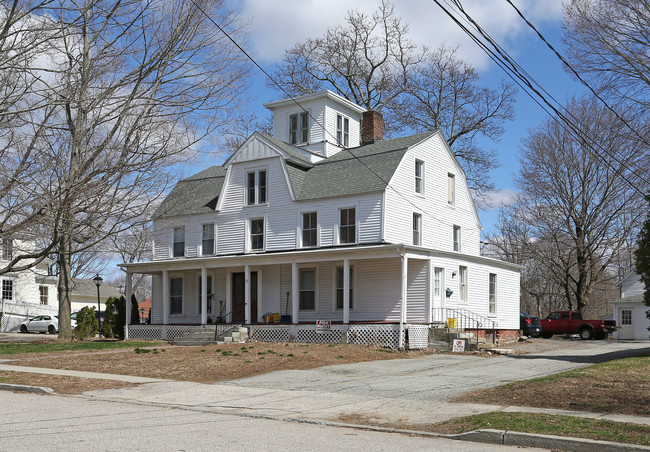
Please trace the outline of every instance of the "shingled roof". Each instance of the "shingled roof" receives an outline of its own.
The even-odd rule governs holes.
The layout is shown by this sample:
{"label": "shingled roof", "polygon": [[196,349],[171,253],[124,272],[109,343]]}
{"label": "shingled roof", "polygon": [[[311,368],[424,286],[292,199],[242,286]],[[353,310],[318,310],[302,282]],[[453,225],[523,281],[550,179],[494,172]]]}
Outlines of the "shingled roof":
{"label": "shingled roof", "polygon": [[226,173],[226,170],[220,166],[213,166],[179,182],[172,190],[154,213],[153,218],[156,219],[174,217],[184,215],[207,213],[214,212],[222,188]]}
{"label": "shingled roof", "polygon": [[[313,164],[289,145],[275,138],[267,137],[276,145],[292,155],[286,166],[290,181],[297,200],[310,200],[384,191],[408,148],[432,136],[436,132],[428,132],[390,140],[383,140],[367,145],[340,151],[333,156]],[[222,188],[226,173],[226,169],[220,166],[214,166],[179,182],[161,204],[154,214],[155,219],[214,212]]]}

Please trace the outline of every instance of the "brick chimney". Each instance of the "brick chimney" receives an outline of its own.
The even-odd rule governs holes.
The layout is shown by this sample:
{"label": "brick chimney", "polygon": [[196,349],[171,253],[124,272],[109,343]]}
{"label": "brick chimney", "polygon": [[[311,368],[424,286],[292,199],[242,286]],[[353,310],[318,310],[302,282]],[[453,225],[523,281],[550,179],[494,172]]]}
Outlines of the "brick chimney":
{"label": "brick chimney", "polygon": [[361,133],[362,145],[370,144],[383,139],[383,119],[381,113],[373,110],[363,112],[362,118],[362,129]]}

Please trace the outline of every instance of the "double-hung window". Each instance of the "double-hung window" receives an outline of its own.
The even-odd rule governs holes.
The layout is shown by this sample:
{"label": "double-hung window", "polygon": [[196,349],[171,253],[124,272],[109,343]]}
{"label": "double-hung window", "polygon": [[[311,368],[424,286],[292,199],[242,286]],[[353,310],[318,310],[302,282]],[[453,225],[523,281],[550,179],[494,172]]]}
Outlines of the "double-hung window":
{"label": "double-hung window", "polygon": [[250,219],[250,251],[260,251],[264,250],[264,218]]}
{"label": "double-hung window", "polygon": [[467,302],[468,298],[468,270],[466,266],[459,266],[459,301],[463,302]]}
{"label": "double-hung window", "polygon": [[[336,267],[336,309],[343,309],[344,301],[344,278],[343,267]],[[353,267],[349,267],[349,308],[352,309],[353,307],[353,295],[354,291],[353,287],[354,283],[353,284],[354,278]]]}
{"label": "double-hung window", "polygon": [[9,261],[12,259],[13,255],[13,240],[9,238],[6,238],[2,240],[2,259],[5,260]]}
{"label": "double-hung window", "polygon": [[418,213],[413,213],[413,245],[418,246],[422,245],[422,215]]}
{"label": "double-hung window", "polygon": [[343,244],[354,243],[356,242],[356,221],[355,208],[340,209],[340,212],[339,243]]}
{"label": "double-hung window", "polygon": [[497,300],[496,296],[497,282],[497,275],[493,273],[489,273],[489,286],[488,309],[488,313],[492,315],[496,314],[496,306]]}
{"label": "double-hung window", "polygon": [[183,313],[183,278],[170,278],[170,314],[174,315],[178,315]]}
{"label": "double-hung window", "polygon": [[247,199],[245,204],[249,205],[264,204],[267,202],[267,192],[266,171],[262,170],[252,171],[247,173],[246,186]]}
{"label": "double-hung window", "polygon": [[420,160],[415,160],[415,193],[420,194],[424,194],[424,162]]}
{"label": "double-hung window", "polygon": [[185,227],[178,227],[173,229],[173,257],[183,257],[185,253]]}
{"label": "double-hung window", "polygon": [[211,255],[215,254],[215,228],[213,223],[208,224],[202,224],[202,255]]}
{"label": "double-hung window", "polygon": [[9,301],[13,301],[14,297],[14,281],[10,279],[3,279],[2,281],[1,296],[3,300]]}
{"label": "double-hung window", "polygon": [[453,229],[453,250],[456,251],[460,252],[461,248],[461,230],[460,226],[454,224]]}
{"label": "double-hung window", "polygon": [[313,247],[317,246],[317,212],[310,212],[308,213],[302,213],[302,247]]}
{"label": "double-hung window", "polygon": [[337,115],[337,141],[339,146],[348,147],[349,145],[349,119],[341,115]]}
{"label": "double-hung window", "polygon": [[316,275],[316,271],[313,269],[300,269],[300,286],[299,309],[302,310],[315,310],[315,297]]}
{"label": "double-hung window", "polygon": [[452,173],[448,173],[448,205],[453,206],[455,205],[455,177]]}
{"label": "double-hung window", "polygon": [[39,296],[40,304],[43,305],[48,305],[48,287],[46,286],[39,286]]}
{"label": "double-hung window", "polygon": [[290,144],[300,144],[308,142],[309,128],[309,117],[307,112],[298,113],[290,115],[289,120],[289,128]]}

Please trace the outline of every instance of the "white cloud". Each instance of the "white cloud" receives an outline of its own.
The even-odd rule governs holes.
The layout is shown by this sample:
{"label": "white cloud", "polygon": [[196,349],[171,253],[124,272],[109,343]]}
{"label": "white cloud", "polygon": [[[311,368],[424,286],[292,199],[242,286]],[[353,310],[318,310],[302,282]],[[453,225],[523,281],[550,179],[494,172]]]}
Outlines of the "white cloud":
{"label": "white cloud", "polygon": [[487,210],[497,210],[501,207],[509,204],[513,202],[518,194],[516,191],[508,189],[502,189],[490,192],[486,194],[486,200],[491,207],[491,208]]}
{"label": "white cloud", "polygon": [[[285,50],[306,39],[320,37],[329,28],[344,24],[345,12],[352,8],[371,15],[380,4],[380,0],[358,0],[353,3],[348,0],[329,0],[325,2],[318,0],[244,0],[242,7],[244,17],[252,20],[250,31],[254,55],[267,63],[278,63],[282,58]],[[460,55],[479,69],[485,68],[489,61],[487,55],[475,45],[465,33],[431,0],[394,1],[397,14],[410,29],[410,38],[417,44],[435,48],[444,42],[450,45],[461,45]],[[537,39],[511,6],[503,0],[467,0],[463,2],[465,9],[492,37],[509,51],[516,53],[522,39]],[[550,0],[542,2],[534,0],[520,0],[515,2],[528,18],[539,27],[547,23],[559,23],[561,16],[561,0]]]}

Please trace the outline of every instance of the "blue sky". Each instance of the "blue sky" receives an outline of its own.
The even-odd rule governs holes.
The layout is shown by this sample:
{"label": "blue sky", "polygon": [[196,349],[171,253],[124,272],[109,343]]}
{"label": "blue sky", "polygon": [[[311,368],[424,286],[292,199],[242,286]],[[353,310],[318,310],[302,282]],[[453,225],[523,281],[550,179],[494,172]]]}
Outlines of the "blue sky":
{"label": "blue sky", "polygon": [[[322,36],[326,29],[344,24],[345,11],[352,8],[371,15],[377,8],[381,0],[327,0],[242,0],[235,3],[242,11],[243,17],[250,20],[249,41],[244,47],[271,75],[282,58],[284,50],[306,39]],[[557,100],[564,103],[568,97],[581,94],[584,90],[561,67],[560,63],[541,40],[533,33],[505,0],[463,0],[464,9],[530,74]],[[410,39],[417,44],[435,48],[444,42],[449,46],[459,45],[459,55],[472,64],[481,76],[481,86],[495,87],[508,76],[488,58],[432,0],[403,0],[395,3],[396,13],[410,29]],[[505,124],[506,133],[498,144],[487,140],[484,145],[497,151],[501,166],[491,174],[498,190],[493,195],[494,200],[508,199],[515,190],[512,181],[518,167],[518,157],[521,140],[545,118],[546,114],[536,103],[520,90],[515,108],[516,120]],[[552,44],[562,52],[562,0],[514,0],[515,4]],[[260,112],[264,112],[262,104],[282,97],[278,91],[265,87],[265,75],[256,70],[251,95]],[[496,218],[496,209],[479,212],[485,230],[490,231]],[[208,164],[218,164],[222,161],[212,161]]]}

